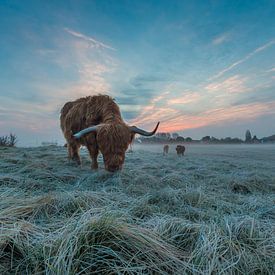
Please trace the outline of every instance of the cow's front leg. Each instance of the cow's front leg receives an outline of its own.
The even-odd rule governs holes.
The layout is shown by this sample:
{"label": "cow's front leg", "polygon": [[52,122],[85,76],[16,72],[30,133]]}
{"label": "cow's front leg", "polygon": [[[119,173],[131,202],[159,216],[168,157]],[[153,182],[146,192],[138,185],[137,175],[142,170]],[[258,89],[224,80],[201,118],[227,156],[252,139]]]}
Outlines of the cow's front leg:
{"label": "cow's front leg", "polygon": [[91,145],[91,144],[87,146],[92,162],[91,168],[94,169],[98,169],[98,164],[97,159],[99,151],[98,150],[97,146],[95,144]]}

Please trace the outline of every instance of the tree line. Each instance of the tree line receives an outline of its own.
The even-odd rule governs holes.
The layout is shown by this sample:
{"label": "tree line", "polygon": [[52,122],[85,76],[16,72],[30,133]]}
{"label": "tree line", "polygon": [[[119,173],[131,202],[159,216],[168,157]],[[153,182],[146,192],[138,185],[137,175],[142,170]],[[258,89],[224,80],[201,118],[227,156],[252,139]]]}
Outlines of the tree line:
{"label": "tree line", "polygon": [[171,133],[161,132],[152,137],[140,137],[136,138],[135,142],[140,143],[192,143],[215,144],[252,144],[271,143],[275,143],[275,135],[269,136],[270,137],[257,138],[256,134],[253,137],[250,130],[246,130],[245,132],[244,139],[238,138],[227,137],[223,138],[215,138],[217,137],[207,135],[198,140],[194,139],[190,137],[184,137],[180,135],[177,133]]}

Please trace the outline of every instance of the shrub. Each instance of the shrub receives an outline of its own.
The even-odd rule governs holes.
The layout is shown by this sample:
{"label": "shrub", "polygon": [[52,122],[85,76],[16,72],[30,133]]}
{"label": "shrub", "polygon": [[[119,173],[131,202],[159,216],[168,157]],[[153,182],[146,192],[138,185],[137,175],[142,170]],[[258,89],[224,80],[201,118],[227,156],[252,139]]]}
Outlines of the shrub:
{"label": "shrub", "polygon": [[10,133],[10,135],[8,136],[1,136],[0,139],[0,146],[13,147],[14,147],[17,142],[17,138],[15,134]]}

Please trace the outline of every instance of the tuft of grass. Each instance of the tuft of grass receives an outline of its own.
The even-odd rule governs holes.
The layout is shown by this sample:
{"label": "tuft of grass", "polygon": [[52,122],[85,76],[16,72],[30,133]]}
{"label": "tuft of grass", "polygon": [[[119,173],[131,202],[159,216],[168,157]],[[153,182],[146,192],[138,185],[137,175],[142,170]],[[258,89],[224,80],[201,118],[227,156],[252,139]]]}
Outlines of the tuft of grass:
{"label": "tuft of grass", "polygon": [[78,222],[68,227],[56,242],[55,247],[50,253],[54,255],[48,264],[50,271],[59,274],[78,274],[82,273],[91,274],[139,274],[144,273],[148,274],[159,273],[174,273],[180,270],[188,270],[188,264],[181,260],[181,255],[177,249],[165,242],[155,234],[145,229],[116,220],[112,216],[104,215],[106,216],[95,217],[82,219]]}
{"label": "tuft of grass", "polygon": [[249,147],[197,146],[188,148],[188,153],[183,159],[171,154],[165,158],[151,146],[150,151],[135,150],[127,156],[124,168],[121,172],[113,174],[106,172],[103,168],[102,158],[99,159],[100,169],[92,172],[87,151],[82,150],[83,163],[81,167],[74,166],[67,162],[66,148],[53,146],[34,148],[20,148],[0,147],[0,274],[175,274],[275,274],[274,262],[275,256],[275,172],[273,167],[275,152],[275,147]]}

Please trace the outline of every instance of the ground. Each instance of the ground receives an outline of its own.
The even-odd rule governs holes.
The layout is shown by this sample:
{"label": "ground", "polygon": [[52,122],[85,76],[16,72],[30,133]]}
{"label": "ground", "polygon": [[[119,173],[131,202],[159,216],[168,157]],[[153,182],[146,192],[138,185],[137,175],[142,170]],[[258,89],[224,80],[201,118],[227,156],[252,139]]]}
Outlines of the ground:
{"label": "ground", "polygon": [[133,145],[133,153],[127,153],[125,164],[121,172],[113,174],[106,172],[103,168],[102,158],[99,159],[100,169],[96,172],[90,170],[90,162],[86,149],[81,149],[82,166],[78,167],[68,162],[66,148],[54,146],[31,148],[10,148],[0,147],[0,274],[183,274],[275,274],[275,145],[186,145],[186,153],[184,157],[177,157],[174,146],[170,146],[169,156],[162,156],[162,145]]}

